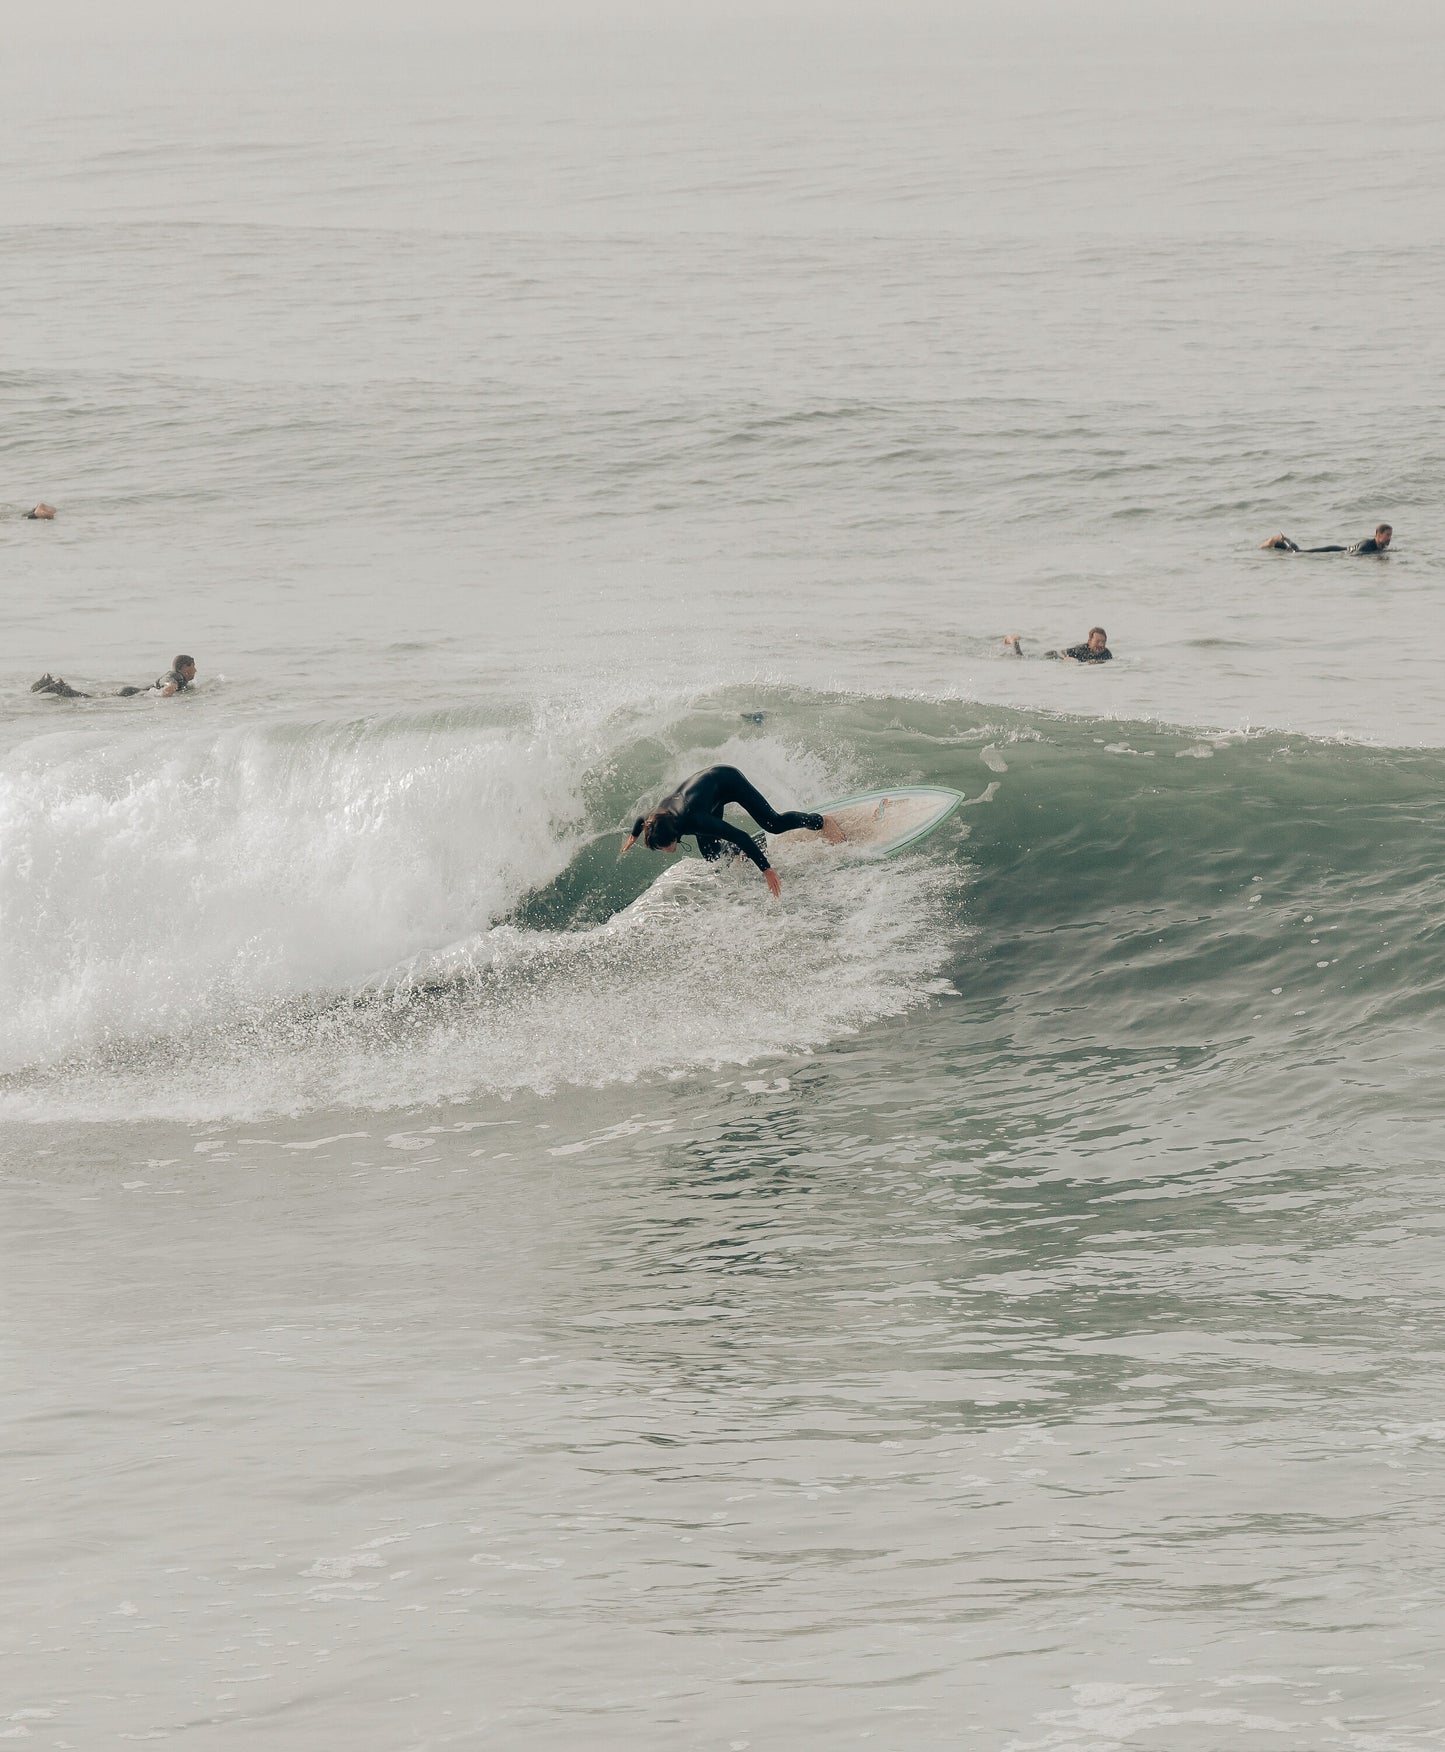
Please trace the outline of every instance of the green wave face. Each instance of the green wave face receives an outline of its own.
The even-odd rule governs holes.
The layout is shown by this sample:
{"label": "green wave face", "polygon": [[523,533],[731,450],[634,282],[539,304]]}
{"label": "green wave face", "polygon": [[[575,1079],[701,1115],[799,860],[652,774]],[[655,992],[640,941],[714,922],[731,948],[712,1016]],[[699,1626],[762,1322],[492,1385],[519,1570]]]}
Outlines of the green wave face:
{"label": "green wave face", "polygon": [[[1422,976],[1437,964],[1433,919],[1445,841],[1445,753],[1372,748],[1269,732],[1205,735],[1161,725],[1058,718],[972,706],[898,700],[772,698],[754,693],[745,699],[767,707],[764,723],[739,735],[733,698],[672,723],[665,736],[628,743],[588,777],[590,826],[603,835],[714,750],[747,766],[747,743],[820,752],[851,783],[844,795],[903,785],[943,786],[961,794],[962,806],[926,849],[929,857],[954,861],[969,873],[968,923],[990,939],[990,955],[1014,951],[1025,936],[1045,962],[1058,956],[1063,974],[1083,960],[1091,977],[1135,963],[1124,947],[1165,932],[1167,952],[1147,956],[1146,989],[1163,961],[1206,986],[1275,953],[1285,921],[1305,916],[1364,953],[1379,935]],[[616,841],[601,841],[578,856],[554,889],[531,896],[524,911],[547,913],[549,924],[604,915],[636,896],[660,866],[616,861]],[[1367,979],[1389,987],[1394,958],[1370,958]],[[823,807],[827,799],[790,795],[788,805]],[[1187,939],[1200,958],[1175,961]]]}
{"label": "green wave face", "polygon": [[[747,733],[761,744],[822,749],[847,769],[856,791],[901,784],[948,786],[964,796],[957,814],[907,859],[952,868],[962,881],[946,970],[968,1002],[1005,1018],[1013,1035],[1086,1047],[1168,1043],[1199,1051],[1234,1042],[1309,1039],[1327,1055],[1396,1053],[1419,1065],[1439,1043],[1440,1000],[1445,987],[1442,868],[1445,864],[1445,756],[1438,751],[1370,748],[1271,732],[1206,735],[1155,724],[1100,722],[900,699],[750,697],[765,721]],[[654,768],[654,788],[678,774],[675,750],[728,745],[727,757],[746,765],[732,697],[672,727],[669,749],[636,747],[614,770],[604,800],[620,817],[636,799],[641,768]],[[612,862],[609,850],[574,866],[556,889],[530,903],[538,915],[596,917],[631,898],[651,876]]]}

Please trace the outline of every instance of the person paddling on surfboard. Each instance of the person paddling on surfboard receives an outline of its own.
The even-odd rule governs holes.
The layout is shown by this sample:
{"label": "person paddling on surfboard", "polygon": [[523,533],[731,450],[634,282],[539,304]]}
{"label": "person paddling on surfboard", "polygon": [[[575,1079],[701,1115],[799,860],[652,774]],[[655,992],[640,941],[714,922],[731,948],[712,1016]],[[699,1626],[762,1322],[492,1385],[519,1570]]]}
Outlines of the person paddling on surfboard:
{"label": "person paddling on surfboard", "polygon": [[1331,544],[1305,549],[1281,532],[1260,543],[1261,550],[1280,550],[1295,553],[1323,553],[1344,552],[1351,555],[1383,554],[1390,546],[1393,534],[1390,524],[1382,523],[1376,527],[1373,537],[1366,537],[1352,544]]}
{"label": "person paddling on surfboard", "polygon": [[[1096,626],[1090,629],[1085,642],[1060,650],[1050,649],[1043,654],[1046,658],[1068,660],[1080,663],[1098,663],[1111,661],[1113,655],[1107,644],[1107,634],[1104,628]],[[1003,645],[1005,653],[1014,657],[1023,657],[1020,633],[1004,636]]]}
{"label": "person paddling on surfboard", "polygon": [[840,843],[847,837],[831,817],[815,813],[776,811],[736,767],[718,765],[699,772],[666,797],[648,814],[636,819],[622,847],[619,857],[640,840],[650,849],[667,853],[678,852],[683,835],[694,834],[703,858],[712,861],[739,854],[750,859],[764,875],[772,895],[781,895],[781,880],[770,865],[759,836],[752,837],[723,819],[722,812],[729,803],[742,807],[766,832],[777,834],[800,828],[822,833],[830,843]]}

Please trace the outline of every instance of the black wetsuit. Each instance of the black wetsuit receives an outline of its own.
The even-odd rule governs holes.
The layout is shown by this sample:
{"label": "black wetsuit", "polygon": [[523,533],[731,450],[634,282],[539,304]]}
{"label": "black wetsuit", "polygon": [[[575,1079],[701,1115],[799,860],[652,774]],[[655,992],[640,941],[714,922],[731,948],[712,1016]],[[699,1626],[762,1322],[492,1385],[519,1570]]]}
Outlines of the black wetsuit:
{"label": "black wetsuit", "polygon": [[1086,642],[1066,649],[1058,655],[1083,663],[1096,663],[1112,660],[1112,652],[1106,647],[1096,653]]}
{"label": "black wetsuit", "polygon": [[1385,552],[1387,547],[1381,545],[1373,536],[1351,544],[1330,544],[1308,548],[1303,548],[1288,538],[1282,538],[1272,545],[1285,551],[1300,553],[1326,553],[1343,552],[1353,555],[1367,555]]}
{"label": "black wetsuit", "polygon": [[700,771],[657,805],[657,811],[675,817],[678,835],[694,834],[702,857],[713,861],[724,856],[725,844],[750,859],[763,872],[771,867],[759,840],[723,819],[722,811],[729,803],[743,808],[765,831],[776,834],[799,828],[821,831],[824,818],[819,814],[794,811],[778,813],[736,767],[719,765]]}

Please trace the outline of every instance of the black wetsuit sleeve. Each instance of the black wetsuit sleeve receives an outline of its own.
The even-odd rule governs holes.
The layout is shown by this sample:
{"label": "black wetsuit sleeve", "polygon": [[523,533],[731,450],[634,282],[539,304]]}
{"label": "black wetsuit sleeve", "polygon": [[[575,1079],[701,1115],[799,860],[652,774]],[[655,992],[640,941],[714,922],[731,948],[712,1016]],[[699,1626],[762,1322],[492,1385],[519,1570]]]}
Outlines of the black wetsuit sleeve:
{"label": "black wetsuit sleeve", "polygon": [[691,832],[696,836],[699,848],[705,859],[714,860],[719,856],[721,848],[719,842],[724,840],[748,857],[762,872],[771,867],[764,853],[753,837],[719,817],[688,814],[679,823],[683,832]]}

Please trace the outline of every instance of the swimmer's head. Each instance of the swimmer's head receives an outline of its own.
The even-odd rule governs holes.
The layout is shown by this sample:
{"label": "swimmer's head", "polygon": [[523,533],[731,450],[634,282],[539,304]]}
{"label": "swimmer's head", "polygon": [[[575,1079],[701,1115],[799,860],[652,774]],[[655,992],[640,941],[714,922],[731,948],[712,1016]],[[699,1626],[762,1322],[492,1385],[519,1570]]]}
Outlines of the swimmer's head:
{"label": "swimmer's head", "polygon": [[172,668],[177,677],[188,682],[194,679],[196,674],[196,664],[194,658],[187,654],[178,654],[173,660]]}
{"label": "swimmer's head", "polygon": [[1107,634],[1102,627],[1095,626],[1089,630],[1087,640],[1088,648],[1094,652],[1102,652],[1107,646]]}
{"label": "swimmer's head", "polygon": [[1375,538],[1377,545],[1382,548],[1387,547],[1390,543],[1393,534],[1392,527],[1385,522],[1376,527]]}

